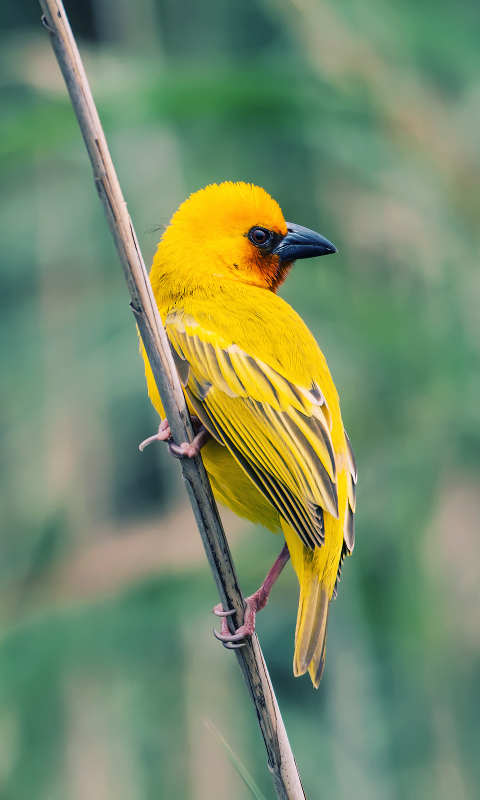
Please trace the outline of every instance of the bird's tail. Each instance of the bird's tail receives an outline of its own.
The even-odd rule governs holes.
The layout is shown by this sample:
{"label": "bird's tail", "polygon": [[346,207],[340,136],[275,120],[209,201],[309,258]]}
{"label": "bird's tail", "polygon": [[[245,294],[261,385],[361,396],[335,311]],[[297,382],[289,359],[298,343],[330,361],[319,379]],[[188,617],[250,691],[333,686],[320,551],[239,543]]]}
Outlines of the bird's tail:
{"label": "bird's tail", "polygon": [[318,574],[313,570],[309,570],[306,564],[300,584],[300,596],[295,639],[294,668],[294,676],[304,675],[308,668],[314,687],[318,688],[322,676],[325,659],[325,652],[330,601],[325,587],[322,583]]}
{"label": "bird's tail", "polygon": [[300,595],[295,638],[295,648],[293,668],[294,676],[300,676],[308,670],[314,686],[318,688],[322,675],[325,659],[325,651],[330,599],[331,592],[322,580],[323,569],[319,569],[320,565],[317,552],[308,549],[301,541],[296,533],[282,520],[282,526],[289,549],[293,565],[298,577],[300,585]]}

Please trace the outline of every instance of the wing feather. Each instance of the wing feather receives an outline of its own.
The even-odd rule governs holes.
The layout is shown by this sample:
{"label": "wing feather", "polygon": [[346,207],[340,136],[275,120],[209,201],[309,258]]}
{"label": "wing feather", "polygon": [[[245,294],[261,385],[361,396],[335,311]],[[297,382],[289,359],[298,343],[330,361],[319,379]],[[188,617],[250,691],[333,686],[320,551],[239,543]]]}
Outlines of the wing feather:
{"label": "wing feather", "polygon": [[347,546],[344,541],[342,548],[339,562],[336,579],[332,596],[332,599],[336,599],[337,595],[339,582],[340,582],[343,563],[346,557],[349,553]]}
{"label": "wing feather", "polygon": [[357,468],[356,461],[353,449],[349,438],[345,430],[344,432],[347,445],[347,450],[349,463],[349,467],[353,480],[356,485],[357,482]]}
{"label": "wing feather", "polygon": [[355,519],[356,497],[356,491],[357,471],[356,462],[352,446],[346,432],[344,432],[347,445],[347,451],[349,470],[347,477],[347,491],[348,501],[345,515],[344,526],[344,542],[346,546],[348,556],[353,552],[355,540]]}
{"label": "wing feather", "polygon": [[175,364],[183,387],[186,387],[188,383],[190,368],[189,362],[181,355],[179,353],[175,346],[170,341],[170,347]]}
{"label": "wing feather", "polygon": [[217,347],[216,352],[218,363],[224,378],[234,395],[245,395],[246,393],[245,388],[241,382],[233,366],[229,353],[225,350]]}
{"label": "wing feather", "polygon": [[346,510],[344,524],[344,541],[348,549],[349,555],[353,551],[355,539],[354,520],[354,513],[351,508],[348,502]]}
{"label": "wing feather", "polygon": [[220,444],[224,445],[225,443],[221,435],[206,410],[204,405],[198,397],[196,397],[187,387],[185,389],[187,397],[194,409],[196,414],[199,418],[205,427]]}
{"label": "wing feather", "polygon": [[[217,356],[217,352],[211,343],[207,342],[203,343],[203,348],[208,366],[208,374],[212,376],[212,383],[228,396],[232,397],[236,396],[235,390],[230,387],[221,370]],[[196,342],[201,341],[197,335],[195,338]],[[200,349],[197,344],[197,349],[199,352]]]}
{"label": "wing feather", "polygon": [[199,325],[194,318],[174,310],[167,315],[165,326],[188,399],[205,426],[220,443],[225,444],[239,464],[259,490],[297,533],[307,547],[313,549],[323,544],[325,535],[323,515],[325,510],[338,519],[337,470],[333,445],[330,434],[331,424],[330,413],[321,389],[315,383],[309,388],[295,384],[270,366],[219,335]]}

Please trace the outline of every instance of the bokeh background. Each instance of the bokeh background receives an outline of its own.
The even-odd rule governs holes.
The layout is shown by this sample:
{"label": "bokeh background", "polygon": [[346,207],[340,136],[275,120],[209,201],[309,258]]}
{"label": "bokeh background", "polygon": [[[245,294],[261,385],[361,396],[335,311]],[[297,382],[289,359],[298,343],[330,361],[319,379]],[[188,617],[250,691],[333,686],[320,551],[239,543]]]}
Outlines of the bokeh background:
{"label": "bokeh background", "polygon": [[[308,797],[368,800],[471,800],[480,796],[480,288],[479,255],[480,169],[480,6],[471,0],[127,0],[69,0],[67,6],[146,261],[150,263],[164,224],[187,194],[215,181],[244,180],[262,185],[279,201],[287,219],[318,230],[337,244],[339,256],[297,263],[281,293],[309,323],[329,361],[359,465],[356,550],[344,567],[339,595],[332,609],[324,677],[317,693],[307,677],[294,679],[291,666],[298,591],[293,570],[286,568],[257,627]],[[139,453],[137,444],[159,424],[147,398],[137,339],[122,275],[93,184],[87,157],[35,0],[0,3],[0,306],[1,533],[0,540],[0,796],[5,800],[245,800],[251,796],[204,721],[212,720],[269,800],[274,797],[261,739],[234,656],[213,640],[211,608],[218,601],[181,483],[179,468],[158,445]],[[281,547],[280,539],[224,514],[244,593],[255,590]]]}

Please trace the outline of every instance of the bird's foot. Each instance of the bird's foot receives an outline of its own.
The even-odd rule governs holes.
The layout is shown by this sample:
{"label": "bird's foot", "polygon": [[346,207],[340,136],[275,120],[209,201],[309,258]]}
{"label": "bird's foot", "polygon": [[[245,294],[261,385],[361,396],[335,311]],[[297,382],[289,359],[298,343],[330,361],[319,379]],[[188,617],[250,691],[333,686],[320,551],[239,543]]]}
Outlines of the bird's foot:
{"label": "bird's foot", "polygon": [[245,643],[236,644],[241,640],[252,636],[255,631],[255,622],[257,612],[264,608],[268,601],[269,594],[273,585],[282,571],[290,556],[286,542],[280,553],[266,577],[259,590],[246,599],[246,605],[243,625],[236,630],[234,634],[229,631],[227,617],[235,613],[235,609],[224,611],[221,604],[214,607],[213,613],[217,616],[222,618],[220,634],[214,629],[214,636],[220,640],[227,649],[236,649],[245,645]]}
{"label": "bird's foot", "polygon": [[158,431],[158,433],[146,439],[140,443],[139,448],[140,451],[143,451],[146,446],[155,441],[166,441],[171,438],[171,433],[167,418],[161,421]]}
{"label": "bird's foot", "polygon": [[[192,424],[194,428],[194,431],[198,430],[192,442],[191,443],[185,442],[177,446],[173,441],[167,442],[168,452],[174,457],[179,459],[192,458],[198,456],[203,446],[212,438],[211,435],[197,417],[192,417]],[[198,424],[195,427],[194,420],[198,420]]]}
{"label": "bird's foot", "polygon": [[230,631],[228,625],[227,617],[236,612],[234,610],[228,611],[224,611],[221,604],[214,607],[213,613],[222,618],[221,625],[221,632],[219,633],[214,629],[214,636],[222,642],[224,647],[228,649],[237,649],[246,645],[241,640],[250,637],[255,631],[255,620],[257,611],[261,610],[266,604],[268,597],[266,597],[262,604],[261,599],[262,587],[254,594],[246,599],[246,606],[243,625],[236,630],[233,635]]}
{"label": "bird's foot", "polygon": [[209,441],[211,435],[203,425],[197,416],[192,416],[191,419],[193,428],[196,435],[191,443],[185,442],[179,445],[177,445],[173,442],[169,424],[167,419],[162,420],[157,434],[146,439],[138,446],[141,451],[149,444],[155,441],[166,441],[169,452],[172,456],[179,459],[196,457],[200,452],[201,448]]}

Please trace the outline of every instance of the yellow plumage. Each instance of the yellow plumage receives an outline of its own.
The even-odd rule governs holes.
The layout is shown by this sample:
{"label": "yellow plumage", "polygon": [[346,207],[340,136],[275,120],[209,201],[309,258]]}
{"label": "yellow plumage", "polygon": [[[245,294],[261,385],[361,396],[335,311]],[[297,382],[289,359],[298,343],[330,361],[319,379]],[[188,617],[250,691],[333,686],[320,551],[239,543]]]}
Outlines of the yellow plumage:
{"label": "yellow plumage", "polygon": [[[279,206],[264,190],[247,184],[224,184],[211,186],[191,196],[176,212],[160,243],[150,275],[155,298],[168,335],[191,412],[196,414],[214,437],[201,450],[216,499],[242,517],[278,532],[283,530],[300,586],[300,599],[293,670],[297,676],[309,669],[314,685],[318,686],[323,666],[328,609],[343,558],[353,546],[354,483],[356,479],[353,455],[343,428],[337,393],[320,349],[298,314],[274,292],[291,265],[253,244],[248,234],[257,225],[281,241],[288,231]],[[161,417],[163,411],[150,368],[146,360],[146,373],[150,398]]]}

